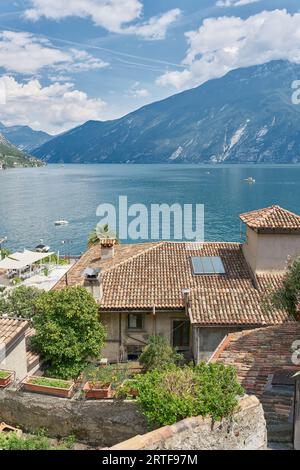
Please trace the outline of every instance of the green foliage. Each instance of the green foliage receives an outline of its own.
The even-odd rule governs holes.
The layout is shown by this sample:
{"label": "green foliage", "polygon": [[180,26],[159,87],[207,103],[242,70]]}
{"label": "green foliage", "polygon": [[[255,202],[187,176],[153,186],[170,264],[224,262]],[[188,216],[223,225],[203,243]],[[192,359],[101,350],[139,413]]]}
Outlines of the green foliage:
{"label": "green foliage", "polygon": [[9,256],[11,254],[10,250],[6,248],[2,248],[1,250],[0,248],[0,259],[4,259],[4,258]]}
{"label": "green foliage", "polygon": [[59,379],[53,379],[46,377],[34,377],[30,378],[30,383],[36,385],[51,387],[63,389],[67,389],[67,390],[71,387],[72,383],[72,382]]}
{"label": "green foliage", "polygon": [[0,379],[7,379],[11,374],[12,373],[7,371],[1,370],[0,371]]}
{"label": "green foliage", "polygon": [[66,265],[70,264],[69,260],[60,257],[56,254],[52,254],[52,255],[48,257],[43,260],[43,264],[47,264],[62,265]]}
{"label": "green foliage", "polygon": [[42,356],[47,362],[49,366],[47,372],[49,376],[65,379],[77,378],[80,373],[87,365],[89,358],[99,357],[105,340],[105,330],[99,319],[98,306],[91,294],[81,287],[73,287],[62,290],[52,291],[42,294],[36,302],[35,306],[36,310],[36,314],[34,317],[34,326],[36,330],[36,335],[32,340],[32,345]]}
{"label": "green foliage", "polygon": [[56,446],[52,444],[50,440],[46,437],[44,432],[41,431],[38,435],[25,436],[19,437],[16,432],[0,433],[0,450],[65,450],[72,449],[75,443],[75,440],[73,436],[63,440]]}
{"label": "green foliage", "polygon": [[112,384],[113,388],[115,388],[125,380],[131,377],[132,373],[129,368],[127,364],[113,364],[103,367],[99,367],[91,366],[87,367],[84,373],[84,377],[87,381],[91,382],[95,385],[101,384],[102,386]]}
{"label": "green foliage", "polygon": [[110,231],[108,223],[104,225],[98,225],[93,229],[89,235],[88,240],[88,246],[89,248],[93,246],[97,245],[100,243],[100,239],[108,239],[113,238],[111,239],[116,239],[116,244],[119,245],[120,241],[118,235],[111,231]]}
{"label": "green foliage", "polygon": [[182,368],[174,366],[164,370],[153,370],[136,378],[136,386],[138,390],[137,400],[141,410],[151,425],[160,426],[171,425],[187,417],[196,416],[210,416],[215,420],[220,420],[224,417],[230,416],[234,411],[238,403],[238,396],[243,395],[244,391],[238,382],[235,369],[231,367],[226,367],[222,364],[211,364],[207,365],[203,363],[195,368],[186,366]]}
{"label": "green foliage", "polygon": [[42,291],[38,289],[33,287],[19,286],[14,289],[5,291],[0,294],[0,314],[6,314],[23,318],[31,318],[34,314],[34,309],[35,301],[42,295]]}
{"label": "green foliage", "polygon": [[148,345],[144,348],[139,360],[145,371],[156,369],[162,369],[168,367],[173,364],[176,364],[183,360],[183,356],[170,346],[166,338],[162,336],[151,336],[149,339]]}
{"label": "green foliage", "polygon": [[287,310],[289,313],[299,320],[300,320],[299,308],[300,298],[300,260],[298,259],[289,266],[281,287],[276,292],[271,295],[272,305],[278,308]]}
{"label": "green foliage", "polygon": [[118,399],[131,399],[136,397],[138,392],[138,388],[137,381],[135,378],[130,378],[132,379],[127,379],[116,387],[116,391],[115,398]]}

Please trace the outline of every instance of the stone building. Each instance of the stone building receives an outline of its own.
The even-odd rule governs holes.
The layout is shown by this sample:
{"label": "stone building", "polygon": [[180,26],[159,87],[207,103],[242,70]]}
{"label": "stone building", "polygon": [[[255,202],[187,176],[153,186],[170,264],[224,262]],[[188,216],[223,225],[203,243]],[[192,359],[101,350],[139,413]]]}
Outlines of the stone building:
{"label": "stone building", "polygon": [[30,349],[30,338],[35,332],[28,321],[4,317],[0,317],[0,369],[14,372],[16,380],[23,380],[28,374],[32,374],[39,368],[40,360],[39,356]]}
{"label": "stone building", "polygon": [[[266,308],[265,299],[268,291],[279,286],[286,269],[288,257],[296,257],[300,252],[300,217],[278,206],[241,215],[241,220],[247,225],[247,235],[245,243],[204,243],[200,246],[189,243],[165,242],[115,246],[114,240],[108,240],[88,250],[67,274],[67,286],[83,285],[92,293],[99,304],[100,318],[108,330],[107,342],[102,354],[111,361],[126,359],[136,359],[147,342],[150,335],[164,335],[172,345],[196,362],[209,359],[227,334],[244,330],[296,322],[286,311]],[[62,279],[54,288],[66,288],[66,279]]]}

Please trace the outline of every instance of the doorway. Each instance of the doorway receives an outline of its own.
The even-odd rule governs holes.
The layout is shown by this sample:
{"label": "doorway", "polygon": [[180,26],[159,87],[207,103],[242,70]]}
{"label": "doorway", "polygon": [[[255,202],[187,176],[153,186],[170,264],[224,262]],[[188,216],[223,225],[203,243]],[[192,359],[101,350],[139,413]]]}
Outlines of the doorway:
{"label": "doorway", "polygon": [[179,351],[186,351],[190,349],[190,324],[189,320],[188,320],[182,319],[184,320],[172,320],[172,346],[178,350]]}

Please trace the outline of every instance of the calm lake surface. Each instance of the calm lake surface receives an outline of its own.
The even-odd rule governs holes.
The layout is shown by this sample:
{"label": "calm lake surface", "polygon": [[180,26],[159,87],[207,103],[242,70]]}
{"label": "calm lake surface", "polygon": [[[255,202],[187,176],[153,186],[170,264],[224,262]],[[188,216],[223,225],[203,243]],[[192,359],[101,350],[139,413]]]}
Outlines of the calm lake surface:
{"label": "calm lake surface", "polygon": [[[0,171],[0,236],[8,236],[7,246],[12,249],[34,248],[41,239],[53,249],[66,254],[78,254],[85,250],[88,234],[98,221],[96,214],[97,206],[102,203],[117,204],[119,195],[128,195],[128,204],[139,203],[145,204],[150,208],[151,203],[183,204],[196,203],[205,205],[205,240],[210,241],[240,241],[240,224],[238,216],[242,212],[271,205],[275,203],[300,214],[300,166],[244,166],[161,165],[67,165],[63,168],[55,164],[39,169],[23,169]],[[54,227],[54,220],[67,219],[71,224],[63,227]],[[250,176],[256,179],[256,184],[251,185],[243,180]]]}

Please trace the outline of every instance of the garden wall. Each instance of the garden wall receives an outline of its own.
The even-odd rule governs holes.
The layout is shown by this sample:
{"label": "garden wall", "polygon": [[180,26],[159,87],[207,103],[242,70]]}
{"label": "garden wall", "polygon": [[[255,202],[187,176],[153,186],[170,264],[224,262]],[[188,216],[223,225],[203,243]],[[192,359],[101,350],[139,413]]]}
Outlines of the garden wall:
{"label": "garden wall", "polygon": [[18,426],[25,430],[32,431],[37,431],[42,428],[46,429],[49,437],[65,437],[73,434],[81,441],[93,446],[110,446],[147,431],[147,424],[142,415],[138,412],[136,403],[131,401],[102,400],[100,401],[70,400],[12,390],[0,390],[0,420],[12,425]]}
{"label": "garden wall", "polygon": [[211,450],[262,450],[266,448],[267,442],[267,433],[263,410],[259,400],[253,396],[244,397],[240,402],[240,410],[233,416],[232,420],[225,420],[221,423],[212,423],[211,419],[199,417],[192,418],[188,418],[171,426],[167,426],[146,434],[137,436],[120,444],[114,446],[110,450]]}

